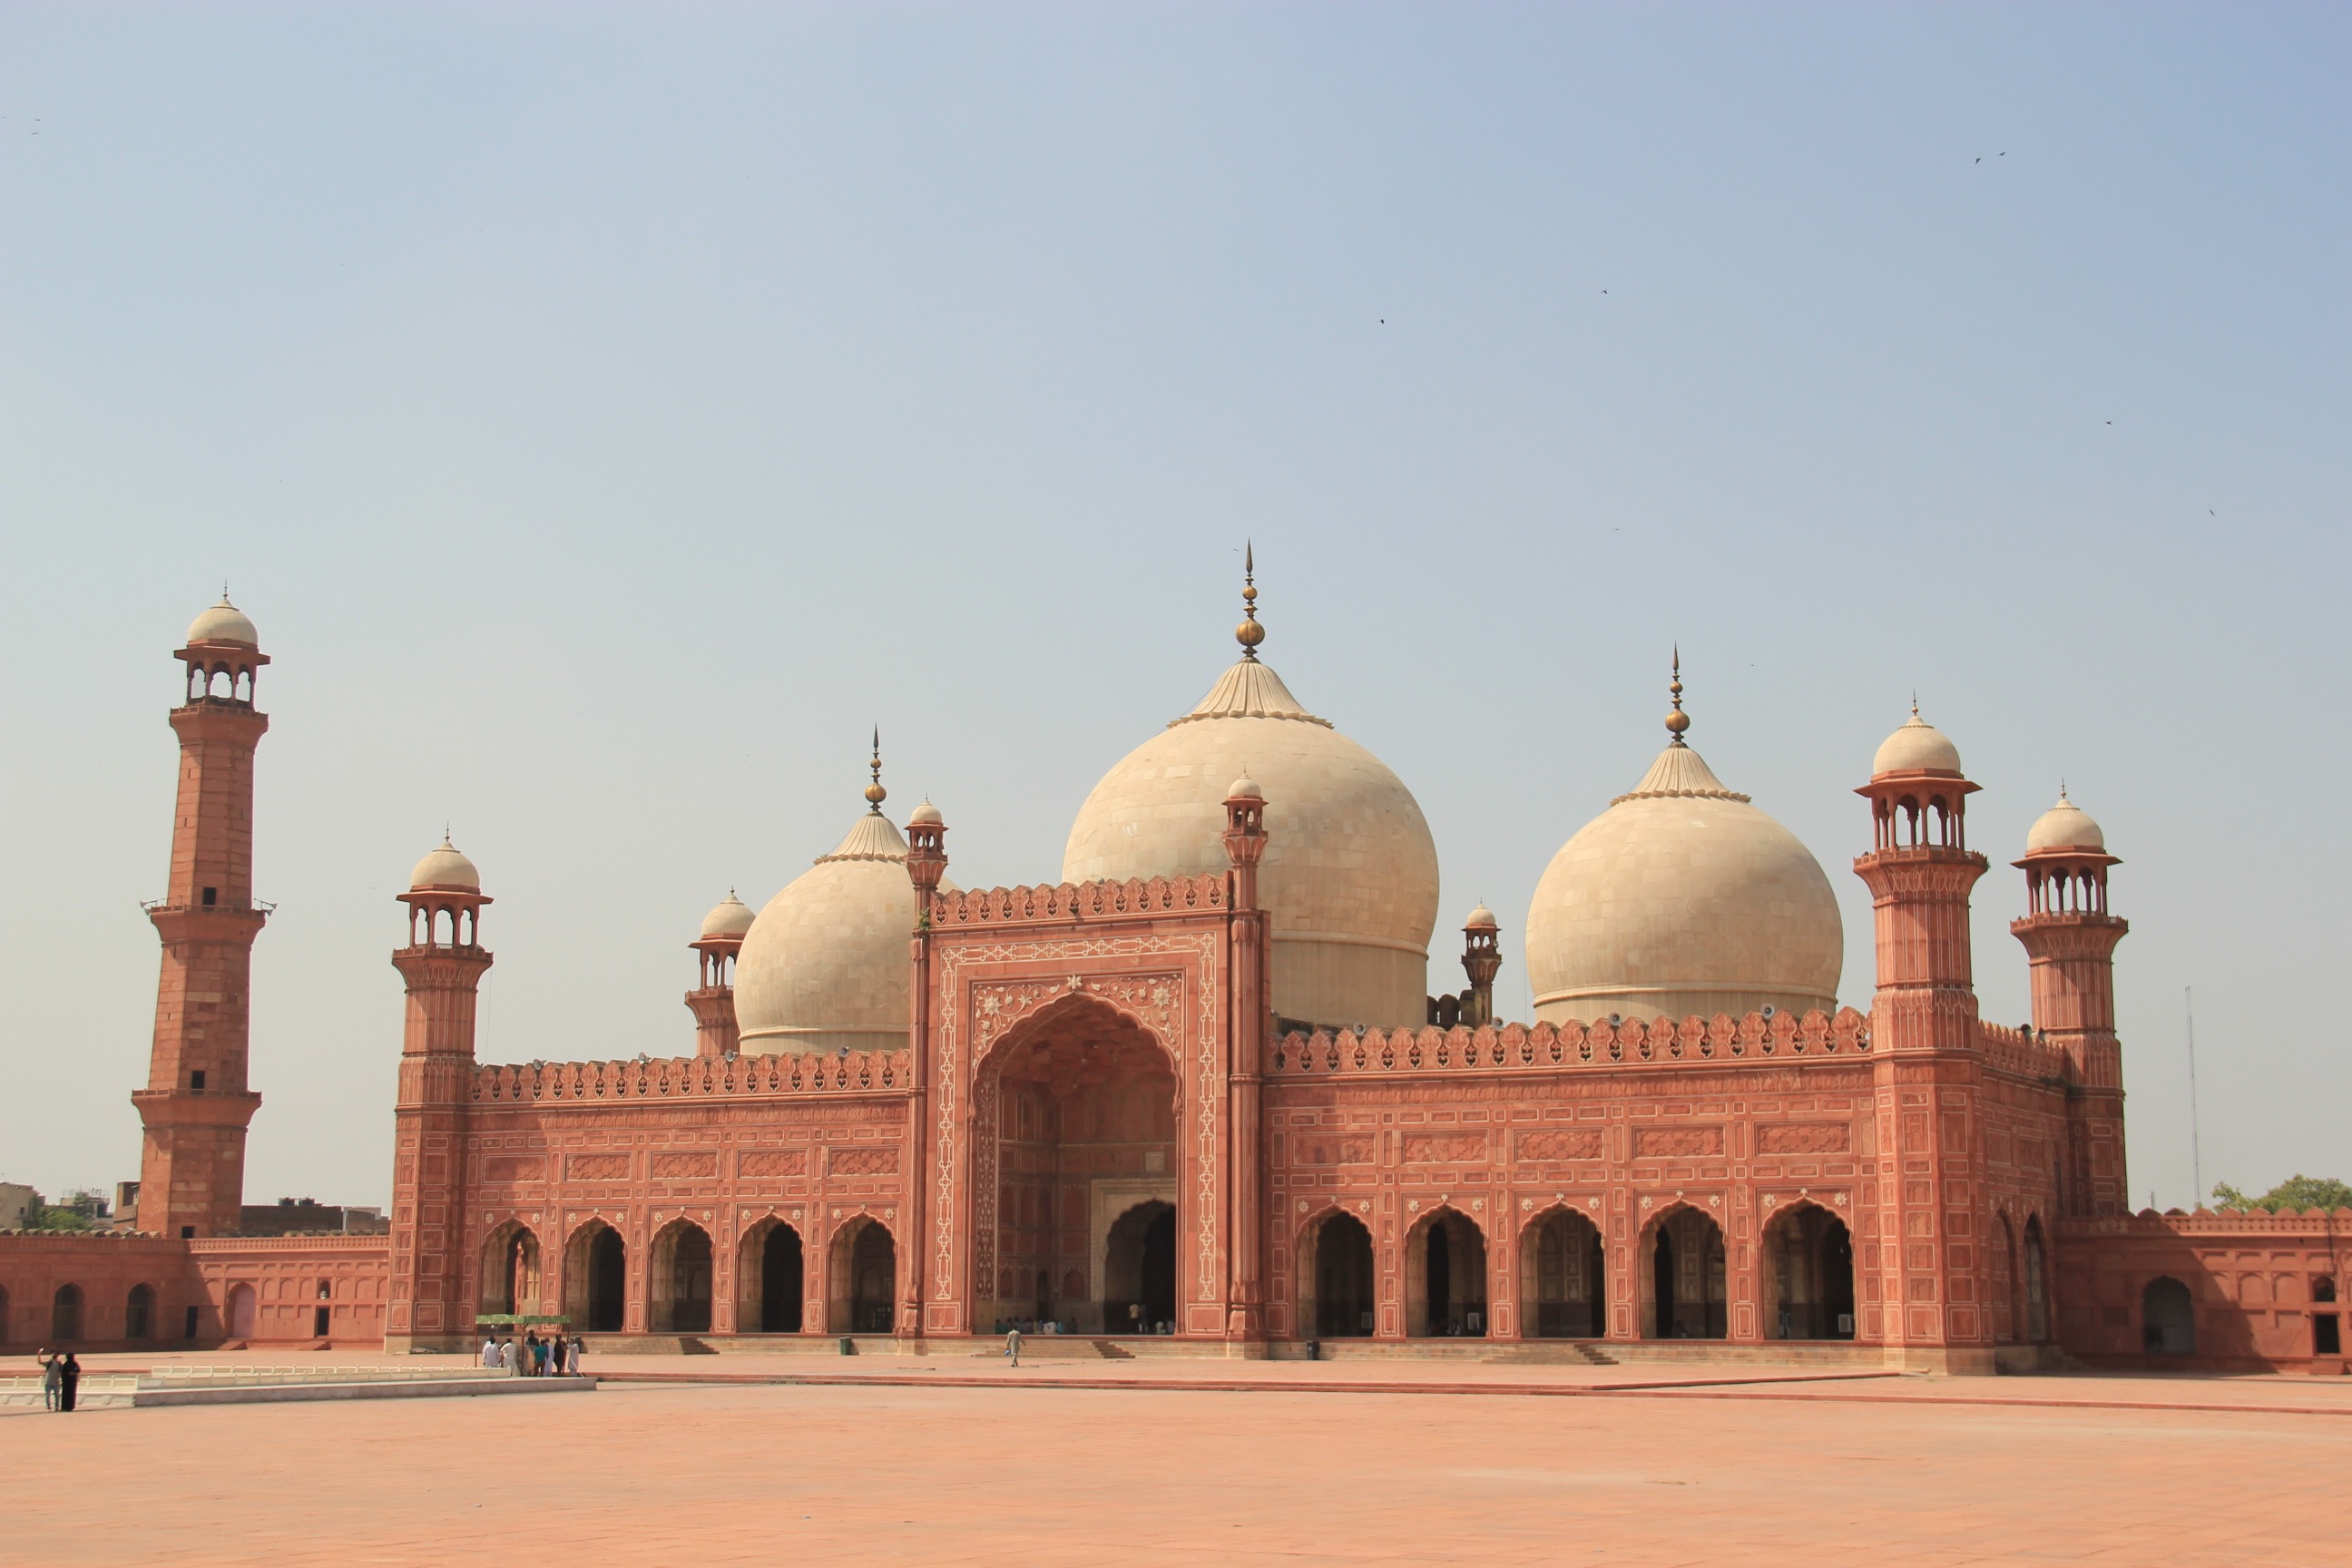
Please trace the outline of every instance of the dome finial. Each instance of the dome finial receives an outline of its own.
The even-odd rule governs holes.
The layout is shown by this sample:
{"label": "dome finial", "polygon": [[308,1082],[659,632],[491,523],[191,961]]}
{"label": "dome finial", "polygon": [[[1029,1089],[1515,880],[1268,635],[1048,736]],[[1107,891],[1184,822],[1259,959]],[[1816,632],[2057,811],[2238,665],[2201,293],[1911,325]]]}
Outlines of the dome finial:
{"label": "dome finial", "polygon": [[1255,603],[1258,594],[1254,585],[1254,542],[1245,542],[1245,584],[1243,595],[1244,605],[1244,619],[1235,629],[1236,639],[1244,648],[1244,660],[1255,663],[1256,658],[1255,648],[1265,639],[1265,628],[1257,622]]}
{"label": "dome finial", "polygon": [[1679,679],[1679,650],[1677,642],[1673,652],[1673,672],[1669,687],[1672,709],[1664,722],[1672,737],[1671,745],[1683,746],[1686,743],[1683,738],[1690,724],[1690,718],[1683,711],[1682,696],[1684,688]]}
{"label": "dome finial", "polygon": [[878,725],[873,734],[870,764],[871,781],[863,793],[869,805],[871,814],[880,816],[882,803],[887,799],[887,791],[879,781],[880,766]]}

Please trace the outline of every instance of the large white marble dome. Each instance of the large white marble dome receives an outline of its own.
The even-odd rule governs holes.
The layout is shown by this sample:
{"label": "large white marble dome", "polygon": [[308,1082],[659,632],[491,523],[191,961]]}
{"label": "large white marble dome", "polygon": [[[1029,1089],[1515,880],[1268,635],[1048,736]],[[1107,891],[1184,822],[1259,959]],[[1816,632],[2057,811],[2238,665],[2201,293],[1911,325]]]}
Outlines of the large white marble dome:
{"label": "large white marble dome", "polygon": [[1427,952],[1438,909],[1439,865],[1429,826],[1409,789],[1380,759],[1300,705],[1273,670],[1255,658],[1255,618],[1243,626],[1245,653],[1195,708],[1131,752],[1097,784],[1072,824],[1062,875],[1069,882],[1212,873],[1226,869],[1223,801],[1234,781],[1246,775],[1263,788],[1268,839],[1260,874],[1260,898],[1270,912],[1272,1005],[1278,1018],[1320,1025],[1420,1026],[1427,1013]]}
{"label": "large white marble dome", "polygon": [[1783,1010],[1834,1009],[1843,954],[1843,925],[1832,890],[1818,862],[1793,834],[1720,781],[1678,734],[1637,785],[1571,837],[1549,864],[1527,916],[1526,959],[1538,1020],[1590,1024],[1615,1014],[1626,1017],[1740,1016],[1769,1005]]}
{"label": "large white marble dome", "polygon": [[878,800],[833,850],[774,896],[752,921],[737,958],[734,984],[740,1051],[746,1054],[900,1048],[907,1044],[910,1019],[908,939],[916,922],[917,898],[904,864],[908,847],[897,826],[880,814]]}

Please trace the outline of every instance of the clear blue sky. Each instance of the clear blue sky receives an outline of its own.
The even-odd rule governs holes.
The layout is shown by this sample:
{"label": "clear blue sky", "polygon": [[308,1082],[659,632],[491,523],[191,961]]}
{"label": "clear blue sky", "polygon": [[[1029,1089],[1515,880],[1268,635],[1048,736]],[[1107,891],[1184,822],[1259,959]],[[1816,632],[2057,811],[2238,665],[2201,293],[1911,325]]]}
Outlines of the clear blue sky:
{"label": "clear blue sky", "polygon": [[2026,1016],[2014,851],[2064,776],[2114,845],[2135,1201],[2191,1196],[2181,988],[2196,986],[2207,1183],[2352,1172],[2352,1069],[2336,1026],[2347,931],[2346,509],[2352,488],[2352,12],[2335,6],[655,6],[5,5],[0,17],[0,619],[10,874],[0,907],[0,1175],[57,1188],[134,1175],[157,948],[136,901],[164,888],[179,634],[226,576],[278,661],[265,681],[257,882],[280,910],[257,948],[249,1199],[384,1200],[400,1013],[394,891],[448,821],[496,894],[482,1050],[490,1060],[685,1051],[695,923],[731,883],[756,905],[835,841],[858,809],[866,731],[881,724],[895,806],[935,797],[964,884],[1054,879],[1069,818],[1099,773],[1204,689],[1231,655],[1241,543],[1257,542],[1269,663],[1416,790],[1444,863],[1437,982],[1474,900],[1504,917],[1507,1010],[1526,1016],[1517,928],[1552,850],[1639,775],[1660,742],[1667,649],[1680,641],[1698,748],[1813,847],[1844,900],[1849,1000],[1869,1002],[1862,777],[1915,689],[1980,781],[1970,836],[1997,860],[1977,900],[1979,983],[1990,1017]]}

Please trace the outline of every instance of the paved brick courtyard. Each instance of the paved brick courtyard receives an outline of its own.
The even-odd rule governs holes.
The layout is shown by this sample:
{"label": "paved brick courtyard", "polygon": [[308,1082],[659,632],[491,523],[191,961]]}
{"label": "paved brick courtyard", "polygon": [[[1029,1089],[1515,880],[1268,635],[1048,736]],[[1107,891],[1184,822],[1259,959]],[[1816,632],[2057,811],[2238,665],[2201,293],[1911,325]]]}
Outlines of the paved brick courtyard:
{"label": "paved brick courtyard", "polygon": [[[1575,1397],[1331,1390],[1364,1367],[1248,1368],[1265,1385],[1235,1392],[1180,1386],[1233,1370],[1214,1362],[1119,1366],[1132,1388],[1055,1386],[1099,1368],[918,1362],[611,1357],[601,1371],[657,1374],[563,1401],[444,1400],[130,1411],[0,1418],[0,1464],[13,1476],[4,1554],[11,1564],[165,1563],[662,1563],[819,1561],[1024,1563],[1453,1562],[1643,1563],[2352,1563],[2345,1477],[2352,1448],[2352,1379],[1916,1379],[1608,1393],[1624,1369],[1538,1380]],[[935,1386],[667,1381],[842,1373],[960,1381]],[[1377,1368],[1393,1383],[1520,1377],[1526,1368]]]}

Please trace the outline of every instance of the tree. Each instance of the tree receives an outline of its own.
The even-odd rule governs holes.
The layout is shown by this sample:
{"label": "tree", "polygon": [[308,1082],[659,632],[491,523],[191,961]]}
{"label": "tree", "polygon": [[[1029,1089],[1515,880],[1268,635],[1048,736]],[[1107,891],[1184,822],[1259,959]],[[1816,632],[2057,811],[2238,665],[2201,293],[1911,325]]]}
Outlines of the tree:
{"label": "tree", "polygon": [[2221,1207],[2245,1210],[2301,1212],[2314,1207],[2330,1211],[2352,1207],[2352,1185],[2335,1178],[2311,1178],[2298,1173],[2260,1196],[2251,1196],[2226,1183],[2217,1184],[2211,1194]]}

